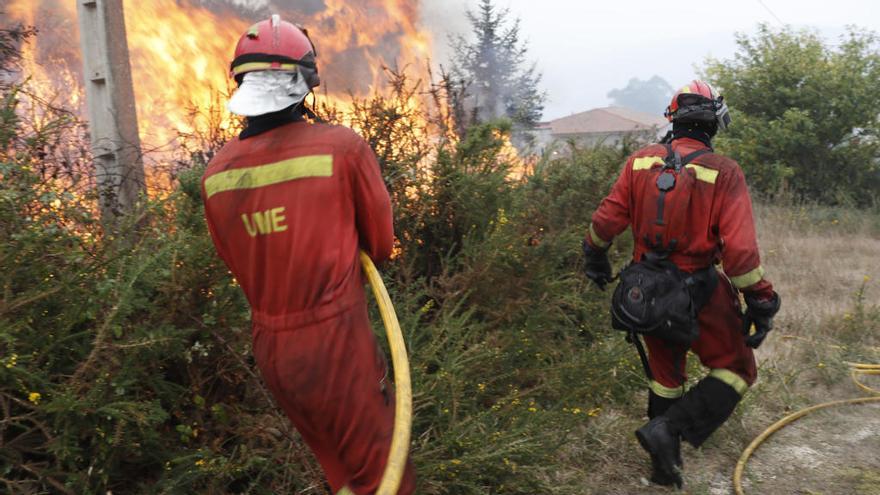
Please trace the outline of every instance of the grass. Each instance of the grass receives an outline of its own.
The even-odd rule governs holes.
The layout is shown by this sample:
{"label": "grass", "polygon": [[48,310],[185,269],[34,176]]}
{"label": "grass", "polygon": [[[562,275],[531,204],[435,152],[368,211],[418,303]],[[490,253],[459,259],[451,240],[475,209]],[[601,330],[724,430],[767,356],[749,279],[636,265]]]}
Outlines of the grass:
{"label": "grass", "polygon": [[[854,295],[866,277],[876,282],[880,282],[880,263],[876,262],[880,249],[880,215],[842,209],[819,207],[790,207],[762,205],[756,208],[756,222],[763,260],[767,275],[783,298],[783,309],[779,316],[779,323],[785,326],[785,331],[798,334],[796,327],[814,325],[830,317],[844,314],[852,305]],[[880,283],[866,285],[866,301],[880,301]],[[767,351],[776,351],[773,341],[766,346]]]}

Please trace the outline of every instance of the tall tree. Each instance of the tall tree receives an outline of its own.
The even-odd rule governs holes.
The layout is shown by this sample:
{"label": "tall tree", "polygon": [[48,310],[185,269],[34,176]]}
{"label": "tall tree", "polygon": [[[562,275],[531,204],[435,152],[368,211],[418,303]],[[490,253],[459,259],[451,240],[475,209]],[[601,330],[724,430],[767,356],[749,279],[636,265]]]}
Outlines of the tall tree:
{"label": "tall tree", "polygon": [[468,106],[471,111],[471,123],[479,123],[498,118],[509,118],[519,130],[532,128],[542,117],[546,95],[539,87],[541,76],[534,62],[530,63],[527,58],[527,44],[520,38],[520,19],[511,19],[509,9],[498,9],[491,0],[482,0],[477,11],[467,11],[471,27],[471,37],[457,36],[450,41],[455,57],[452,66],[452,74],[468,86]]}
{"label": "tall tree", "polygon": [[733,122],[728,132],[719,135],[717,145],[738,160],[749,177],[752,186],[768,194],[784,191],[799,198],[827,203],[875,204],[880,201],[880,97],[880,39],[873,33],[853,29],[836,43],[829,43],[813,31],[787,28],[776,30],[764,25],[752,36],[741,35],[737,37],[738,51],[732,60],[709,60],[704,70],[706,76],[721,92],[730,106]]}
{"label": "tall tree", "polygon": [[654,114],[662,113],[669,103],[674,91],[673,87],[664,79],[655,75],[651,78],[644,81],[637,78],[631,78],[625,87],[612,90],[607,95],[615,105]]}

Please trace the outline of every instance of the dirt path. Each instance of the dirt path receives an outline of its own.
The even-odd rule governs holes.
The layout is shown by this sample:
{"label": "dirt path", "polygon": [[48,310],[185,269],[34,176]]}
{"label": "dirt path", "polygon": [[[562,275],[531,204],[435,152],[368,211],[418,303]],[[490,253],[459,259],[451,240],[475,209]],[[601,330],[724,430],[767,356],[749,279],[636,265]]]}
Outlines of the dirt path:
{"label": "dirt path", "polygon": [[[880,495],[880,403],[841,406],[812,413],[792,423],[773,435],[760,446],[747,463],[743,485],[746,495]],[[593,492],[608,495],[687,494],[692,495],[734,495],[732,479],[736,458],[718,454],[717,446],[707,445],[704,449],[697,451],[686,446],[683,451],[685,462],[685,485],[681,491],[648,484],[649,462],[646,458],[640,467],[637,461],[633,467],[640,475],[616,488],[608,488]],[[636,446],[631,453],[639,457],[644,454]]]}
{"label": "dirt path", "polygon": [[745,492],[756,494],[845,494],[880,495],[880,403],[867,403],[841,406],[814,412],[787,426],[772,436],[756,452],[748,463],[744,485]]}

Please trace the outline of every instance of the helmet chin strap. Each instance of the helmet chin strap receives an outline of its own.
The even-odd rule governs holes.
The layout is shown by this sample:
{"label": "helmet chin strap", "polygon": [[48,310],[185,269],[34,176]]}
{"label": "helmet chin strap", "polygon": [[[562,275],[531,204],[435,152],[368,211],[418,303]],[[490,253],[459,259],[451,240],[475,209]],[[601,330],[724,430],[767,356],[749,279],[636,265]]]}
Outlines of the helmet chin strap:
{"label": "helmet chin strap", "polygon": [[326,123],[326,121],[320,117],[314,112],[313,108],[316,103],[316,96],[313,90],[309,93],[312,97],[312,101],[311,108],[306,105],[306,99],[308,98],[308,94],[299,105],[299,110],[302,114],[302,115],[315,122],[320,123]]}

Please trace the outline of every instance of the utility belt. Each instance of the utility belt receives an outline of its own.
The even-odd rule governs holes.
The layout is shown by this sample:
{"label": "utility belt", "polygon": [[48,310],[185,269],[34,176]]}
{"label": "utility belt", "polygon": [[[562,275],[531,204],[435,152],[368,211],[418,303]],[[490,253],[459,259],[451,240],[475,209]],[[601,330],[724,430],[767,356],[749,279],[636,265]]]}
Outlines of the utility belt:
{"label": "utility belt", "polygon": [[683,272],[672,262],[664,256],[652,252],[644,255],[641,261],[630,264],[619,273],[619,282],[612,297],[611,312],[613,328],[631,333],[649,335],[680,344],[690,344],[699,337],[698,313],[709,300],[719,281],[719,274],[713,265],[693,272]]}

